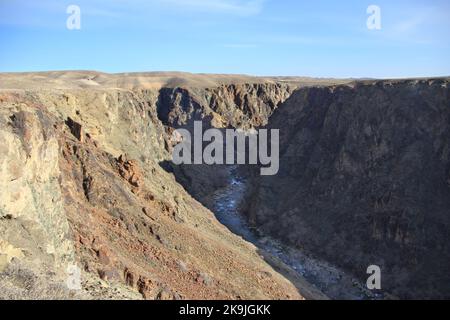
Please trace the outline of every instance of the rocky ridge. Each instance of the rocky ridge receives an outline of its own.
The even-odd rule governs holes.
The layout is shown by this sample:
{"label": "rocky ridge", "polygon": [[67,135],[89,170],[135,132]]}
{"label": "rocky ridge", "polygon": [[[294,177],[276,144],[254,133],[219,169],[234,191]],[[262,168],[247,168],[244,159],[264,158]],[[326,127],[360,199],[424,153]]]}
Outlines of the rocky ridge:
{"label": "rocky ridge", "polygon": [[357,82],[347,85],[299,89],[275,111],[267,128],[280,128],[280,172],[274,177],[260,177],[255,170],[244,210],[250,222],[262,231],[294,247],[301,248],[352,273],[361,280],[367,279],[366,269],[370,265],[381,266],[383,289],[402,298],[449,298],[450,282],[448,271],[450,267],[449,229],[450,225],[450,102],[449,79],[412,79],[414,80],[370,81]]}
{"label": "rocky ridge", "polygon": [[[40,74],[4,74],[0,76],[0,169],[0,258],[2,297],[49,298],[166,299],[293,299],[320,297],[306,282],[301,289],[296,287],[268,264],[254,246],[234,235],[217,221],[212,213],[188,194],[160,164],[170,158],[170,133],[176,127],[186,125],[196,117],[210,119],[213,126],[235,126],[252,121],[255,125],[264,124],[277,105],[288,97],[293,87],[284,83],[248,83],[227,85],[226,81],[214,87],[155,87],[144,83],[153,81],[151,76],[136,75],[122,87],[117,88],[110,84],[117,77],[89,72],[57,72]],[[70,264],[81,268],[83,291],[74,292],[65,288]],[[166,83],[176,83],[180,79],[165,79]],[[108,85],[99,83],[101,77]]]}
{"label": "rocky ridge", "polygon": [[[229,181],[228,169],[220,166],[174,166],[170,164],[173,130],[181,127],[190,129],[194,120],[202,120],[205,126],[246,129],[263,126],[280,130],[280,173],[271,177],[260,177],[258,168],[243,167],[239,170],[248,187],[239,208],[254,228],[292,248],[313,255],[365,282],[367,265],[381,265],[383,291],[404,298],[448,298],[449,225],[449,102],[448,79],[422,79],[351,82],[347,80],[151,73],[109,75],[95,71],[0,74],[0,286],[3,297],[53,298],[164,299],[319,299],[327,298],[305,279],[269,254],[233,234],[217,221],[213,213],[212,195]],[[78,265],[82,270],[83,291],[68,290],[65,284],[68,265]]]}

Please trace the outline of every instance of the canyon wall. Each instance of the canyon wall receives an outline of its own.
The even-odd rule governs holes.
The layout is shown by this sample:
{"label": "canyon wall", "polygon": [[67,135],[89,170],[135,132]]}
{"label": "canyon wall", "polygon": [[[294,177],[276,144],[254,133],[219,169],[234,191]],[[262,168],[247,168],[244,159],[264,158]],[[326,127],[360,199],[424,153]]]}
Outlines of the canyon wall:
{"label": "canyon wall", "polygon": [[[313,298],[308,283],[299,289],[276,270],[284,269],[281,263],[267,263],[255,247],[236,236],[218,222],[212,213],[193,198],[160,164],[170,159],[171,133],[175,127],[186,125],[197,117],[217,122],[213,125],[236,125],[250,120],[263,124],[276,105],[289,95],[285,84],[267,84],[274,96],[259,82],[238,85],[222,83],[209,87],[173,87],[166,83],[156,87],[140,82],[117,83],[112,76],[88,72],[70,73],[6,74],[1,76],[0,105],[0,289],[2,298],[199,299],[294,299]],[[78,291],[69,290],[66,285],[71,265],[80,268],[83,289]]]}
{"label": "canyon wall", "polygon": [[251,84],[245,83],[243,84],[222,85],[215,88],[193,88],[189,89],[179,88],[164,88],[160,90],[157,104],[158,114],[163,123],[174,128],[189,126],[194,120],[199,121],[203,121],[205,126],[212,126],[218,128],[222,128],[229,127],[246,129],[252,127],[259,127],[267,124],[267,120],[279,104],[287,99],[295,88],[295,86],[282,83],[257,83]]}
{"label": "canyon wall", "polygon": [[[188,89],[178,88],[164,88],[160,90],[157,105],[158,115],[162,122],[170,128],[186,128],[193,134],[193,121],[201,121],[204,129],[211,128],[233,128],[248,129],[262,126],[267,124],[268,120],[277,107],[289,97],[296,88],[294,85],[282,83],[254,83],[252,84],[241,84],[223,85],[213,88],[192,88]],[[206,206],[210,207],[211,195],[218,189],[225,186],[229,180],[227,167],[219,165],[211,166],[203,164],[190,165],[186,164],[174,166],[169,160],[165,167],[169,172],[173,172],[179,183],[184,186],[189,193],[193,195]]]}
{"label": "canyon wall", "polygon": [[404,298],[450,298],[450,90],[447,79],[429,80],[381,81],[358,82],[348,85],[299,89],[275,111],[269,122],[268,128],[280,129],[280,170],[277,176],[260,177],[258,169],[254,171],[250,190],[243,208],[251,222],[265,233],[282,240],[288,244],[301,248],[350,271],[362,280],[367,278],[366,270],[369,265],[379,265],[382,271],[382,289]]}
{"label": "canyon wall", "polygon": [[[260,177],[259,168],[242,166],[239,172],[248,179],[248,190],[241,207],[249,222],[261,232],[346,270],[365,282],[367,266],[374,264],[382,268],[382,290],[404,298],[449,297],[450,163],[450,113],[448,79],[349,82],[344,80],[175,74],[168,73],[112,75],[81,71],[0,75],[0,297],[195,299],[283,299],[324,298],[304,279],[285,278],[282,271],[289,267],[268,257],[220,224],[211,211],[211,195],[229,181],[228,170],[220,166],[193,165],[175,166],[171,164],[172,132],[178,128],[192,129],[193,120],[202,120],[204,127],[248,129],[263,126],[280,130],[280,172],[275,176]],[[69,265],[81,267],[83,291],[73,292],[65,287]]]}

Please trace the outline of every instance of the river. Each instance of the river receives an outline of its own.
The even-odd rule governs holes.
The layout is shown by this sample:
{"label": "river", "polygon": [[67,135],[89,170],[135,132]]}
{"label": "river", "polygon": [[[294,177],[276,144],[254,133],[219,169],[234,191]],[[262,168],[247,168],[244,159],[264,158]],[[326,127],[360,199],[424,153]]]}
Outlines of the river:
{"label": "river", "polygon": [[252,243],[258,248],[276,257],[300,276],[304,278],[331,299],[384,299],[383,294],[373,292],[368,290],[363,283],[339,269],[326,262],[320,260],[296,248],[291,248],[272,238],[261,234],[258,230],[250,227],[245,218],[239,211],[239,205],[242,200],[246,190],[246,180],[238,174],[237,168],[233,166],[228,168],[229,172],[229,180],[227,186],[216,191],[213,195],[213,200],[212,209],[215,214],[217,219],[233,233],[240,236],[247,241]]}

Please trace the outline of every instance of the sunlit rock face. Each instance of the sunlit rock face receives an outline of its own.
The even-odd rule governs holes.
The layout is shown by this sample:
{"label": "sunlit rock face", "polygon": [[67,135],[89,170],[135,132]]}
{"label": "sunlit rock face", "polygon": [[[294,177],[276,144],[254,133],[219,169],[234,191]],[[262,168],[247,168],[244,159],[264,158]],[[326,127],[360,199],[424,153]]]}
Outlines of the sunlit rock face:
{"label": "sunlit rock face", "polygon": [[[191,129],[194,121],[201,120],[205,127],[248,129],[263,126],[280,130],[280,170],[276,176],[261,177],[257,167],[238,166],[239,175],[246,179],[246,190],[242,190],[242,203],[233,204],[262,235],[267,235],[343,268],[365,282],[367,266],[374,264],[382,268],[382,289],[401,297],[449,297],[449,281],[450,171],[449,92],[447,79],[350,82],[346,80],[290,78],[259,78],[242,76],[198,75],[167,73],[113,75],[83,71],[0,75],[0,297],[48,298],[243,299],[284,299],[323,298],[304,278],[295,282],[285,266],[234,234],[219,222],[210,210],[215,208],[214,192],[230,183],[229,171],[227,167],[199,165],[171,166],[172,134],[178,128]],[[66,288],[68,266],[80,267],[83,291],[74,293]],[[35,287],[25,291],[16,283],[25,276]]]}
{"label": "sunlit rock face", "polygon": [[[299,289],[278,272],[259,255],[256,248],[235,235],[217,221],[214,214],[193,198],[160,164],[171,159],[171,134],[176,127],[185,126],[197,117],[210,120],[209,126],[221,127],[250,121],[256,124],[264,122],[279,103],[288,97],[291,86],[267,79],[164,74],[132,75],[110,75],[93,72],[51,72],[38,74],[0,74],[0,298],[94,298],[117,299],[131,298],[160,299],[303,299]],[[74,266],[80,269],[82,289],[79,293],[71,291],[66,285]]]}

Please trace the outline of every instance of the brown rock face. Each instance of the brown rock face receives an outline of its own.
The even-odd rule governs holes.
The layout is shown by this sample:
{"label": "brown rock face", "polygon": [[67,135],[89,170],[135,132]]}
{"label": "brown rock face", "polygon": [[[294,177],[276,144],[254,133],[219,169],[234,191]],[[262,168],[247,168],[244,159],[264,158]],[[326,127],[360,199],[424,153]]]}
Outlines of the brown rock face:
{"label": "brown rock face", "polygon": [[342,86],[299,89],[276,111],[270,120],[269,127],[280,129],[280,172],[272,177],[253,176],[254,187],[248,197],[246,210],[250,220],[262,230],[292,245],[301,247],[352,272],[361,279],[367,279],[366,270],[369,265],[379,265],[382,270],[382,287],[404,298],[450,298],[450,183],[450,91],[448,80],[381,81],[360,83],[349,86]]}
{"label": "brown rock face", "polygon": [[223,85],[216,88],[207,88],[203,89],[193,88],[188,89],[182,88],[162,88],[159,92],[158,102],[156,103],[159,117],[163,123],[172,127],[191,127],[193,121],[203,121],[205,126],[220,127],[227,127],[248,128],[261,126],[267,124],[267,120],[280,103],[286,100],[295,88],[294,85],[279,83],[254,83],[256,84]]}
{"label": "brown rock face", "polygon": [[[242,175],[249,178],[249,188],[241,206],[252,224],[263,233],[348,271],[365,282],[368,265],[380,265],[382,272],[382,289],[404,298],[448,298],[450,259],[450,112],[448,79],[360,82],[337,86],[347,81],[158,73],[112,75],[88,72],[52,72],[40,74],[0,74],[0,286],[0,298],[22,297],[29,298],[176,299],[282,299],[325,298],[316,289],[278,259],[231,233],[203,204],[210,206],[211,194],[229,181],[229,170],[208,165],[170,167],[171,135],[176,128],[191,128],[194,120],[203,120],[203,126],[249,128],[267,125],[280,130],[280,170],[277,176],[260,177],[258,168],[241,167]],[[82,291],[73,292],[66,287],[67,267],[73,264],[81,269]],[[25,276],[34,288],[25,290],[16,284]],[[311,84],[319,86],[296,89]]]}
{"label": "brown rock face", "polygon": [[[219,85],[218,87],[201,89],[197,88],[164,88],[159,91],[159,97],[157,103],[158,117],[170,129],[183,127],[193,132],[193,121],[202,121],[204,128],[212,127],[221,128],[240,128],[245,129],[259,127],[267,124],[268,120],[277,107],[288,98],[297,86],[292,84],[272,82],[264,83]],[[210,196],[218,189],[225,186],[228,181],[228,171],[225,166],[193,165],[187,165],[173,166],[169,164],[166,168],[174,173],[178,182],[184,186],[188,192],[205,205],[209,207]],[[169,135],[172,130],[168,130]]]}
{"label": "brown rock face", "polygon": [[[72,85],[79,80],[73,78],[59,89],[47,88],[45,80],[39,79],[43,87],[24,91],[19,88],[0,91],[0,268],[6,272],[0,275],[1,298],[9,298],[22,291],[22,297],[39,298],[34,292],[46,292],[45,288],[35,288],[27,293],[15,286],[13,264],[18,261],[31,277],[44,278],[50,274],[54,282],[65,288],[68,264],[81,268],[83,292],[81,297],[114,299],[133,298],[160,299],[234,299],[238,297],[256,299],[302,299],[297,288],[265,262],[254,247],[230,232],[216,220],[213,214],[190,196],[158,163],[171,157],[167,151],[170,132],[185,118],[192,119],[194,114],[213,119],[223,116],[212,110],[209,103],[197,106],[192,102],[200,96],[205,101],[223,99],[211,91],[228,89],[196,89],[196,97],[183,89],[168,89],[174,98],[166,101],[164,89],[135,88],[131,90],[113,87],[79,88]],[[225,108],[239,115],[230,118],[257,117],[256,110],[251,110],[245,90],[254,98],[259,85],[244,85],[241,94],[243,101]],[[59,298],[79,297],[66,288],[52,297]],[[275,88],[273,100],[277,101],[286,95]],[[262,273],[271,273],[273,277],[262,280],[257,276]],[[182,109],[192,103],[197,110]],[[218,110],[220,103],[211,101],[211,105]],[[18,74],[14,83],[22,83]],[[163,110],[170,110],[166,119]],[[179,101],[177,92],[183,92]],[[274,106],[267,102],[268,110]]]}

